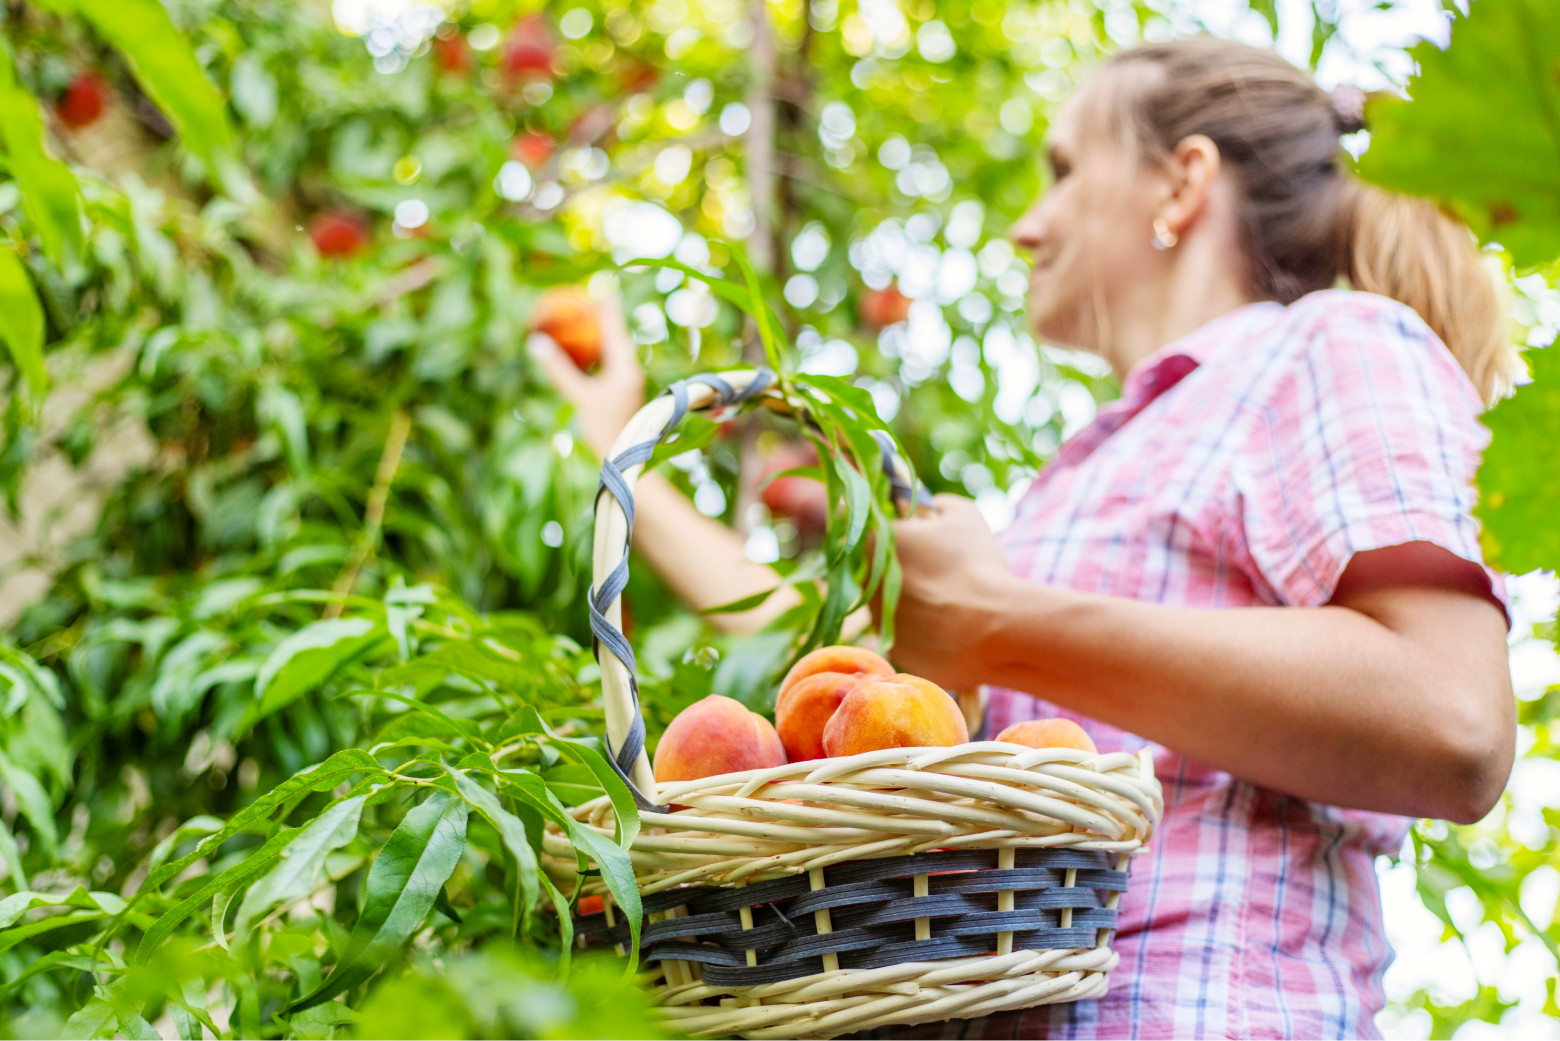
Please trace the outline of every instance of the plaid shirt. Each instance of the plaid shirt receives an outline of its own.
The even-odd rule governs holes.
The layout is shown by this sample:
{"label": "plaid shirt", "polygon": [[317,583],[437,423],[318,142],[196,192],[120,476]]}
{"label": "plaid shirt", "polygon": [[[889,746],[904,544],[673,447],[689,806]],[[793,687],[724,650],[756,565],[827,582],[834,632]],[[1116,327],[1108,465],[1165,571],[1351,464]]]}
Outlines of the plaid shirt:
{"label": "plaid shirt", "polygon": [[[1327,602],[1352,553],[1421,539],[1472,561],[1481,562],[1471,480],[1486,439],[1478,395],[1447,349],[1411,310],[1384,297],[1326,290],[1286,306],[1258,302],[1221,317],[1134,367],[1119,399],[1059,450],[1022,502],[1003,542],[1014,573],[1039,583],[1184,607],[1317,606]],[[1152,745],[1167,812],[1148,853],[1135,861],[1114,947],[1121,957],[1105,999],[1045,1007],[940,1028],[955,1037],[1376,1037],[1373,1014],[1383,1006],[1382,976],[1390,961],[1373,858],[1402,848],[1408,820],[1314,804],[1258,787]],[[1103,751],[1140,749],[1145,740],[1014,691],[993,690],[988,706],[988,735],[1019,720],[1062,715],[1082,723]],[[1490,573],[1492,593],[1504,596],[1498,577]]]}

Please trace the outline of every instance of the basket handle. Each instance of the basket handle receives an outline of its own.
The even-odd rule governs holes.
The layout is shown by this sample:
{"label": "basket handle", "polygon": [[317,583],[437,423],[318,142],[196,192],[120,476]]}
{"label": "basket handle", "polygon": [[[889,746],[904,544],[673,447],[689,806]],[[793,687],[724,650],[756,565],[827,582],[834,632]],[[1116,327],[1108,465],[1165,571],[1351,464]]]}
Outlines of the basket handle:
{"label": "basket handle", "polygon": [[[690,412],[729,412],[761,403],[779,412],[796,413],[799,407],[785,397],[772,370],[762,367],[695,376],[675,382],[639,410],[627,423],[604,460],[596,498],[589,614],[602,683],[608,757],[642,809],[660,809],[646,794],[656,790],[649,759],[644,750],[646,730],[639,704],[633,651],[622,631],[621,595],[628,579],[628,553],[634,517],[633,487],[655,449]],[[896,510],[905,517],[930,501],[923,487],[917,487],[891,436],[875,430]]]}

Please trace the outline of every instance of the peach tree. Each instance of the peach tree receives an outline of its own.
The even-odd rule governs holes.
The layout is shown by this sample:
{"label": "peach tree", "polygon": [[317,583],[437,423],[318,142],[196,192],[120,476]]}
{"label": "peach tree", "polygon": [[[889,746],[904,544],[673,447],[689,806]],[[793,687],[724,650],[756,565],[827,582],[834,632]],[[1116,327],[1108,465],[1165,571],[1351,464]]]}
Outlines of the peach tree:
{"label": "peach tree", "polygon": [[[763,487],[795,435],[783,425],[692,423],[657,460],[707,514],[723,517],[805,594],[803,607],[755,639],[725,640],[638,568],[627,595],[652,739],[679,708],[713,689],[765,710],[776,672],[894,576],[885,489],[873,459],[872,431],[892,429],[925,485],[970,494],[1000,523],[1025,477],[1115,389],[1097,361],[1033,342],[1021,318],[1026,272],[1002,231],[1042,186],[1034,159],[1049,111],[1087,62],[1123,44],[1197,28],[1186,7],[1170,3],[883,0],[707,0],[298,4],[269,0],[52,0],[8,6],[0,52],[0,332],[11,364],[0,371],[0,482],[12,518],[36,517],[42,485],[67,479],[92,516],[13,560],[49,577],[0,638],[0,1008],[17,1034],[370,1037],[456,1029],[472,1036],[631,1036],[653,1030],[618,967],[573,957],[566,910],[587,871],[634,906],[625,851],[638,821],[605,757],[584,597],[596,466],[523,347],[540,290],[568,282],[622,295],[654,386],[706,370],[764,362],[808,395],[829,446],[855,462],[795,472],[821,481],[822,528]],[[571,876],[540,870],[543,830],[572,828],[566,808],[605,792],[621,803],[621,830]],[[1253,2],[1243,32],[1277,29],[1276,5]],[[1425,856],[1463,871],[1454,837]],[[1318,4],[1314,62],[1336,26]]]}

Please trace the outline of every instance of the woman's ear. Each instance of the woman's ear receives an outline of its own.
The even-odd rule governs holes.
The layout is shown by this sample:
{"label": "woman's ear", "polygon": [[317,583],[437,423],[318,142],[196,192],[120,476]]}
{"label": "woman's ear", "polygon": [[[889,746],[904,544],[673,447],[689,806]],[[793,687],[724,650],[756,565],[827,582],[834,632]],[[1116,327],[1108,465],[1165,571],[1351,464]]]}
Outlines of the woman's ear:
{"label": "woman's ear", "polygon": [[1176,236],[1184,236],[1203,214],[1222,167],[1221,155],[1215,142],[1205,135],[1195,134],[1181,140],[1165,164],[1167,179],[1166,194],[1158,214]]}

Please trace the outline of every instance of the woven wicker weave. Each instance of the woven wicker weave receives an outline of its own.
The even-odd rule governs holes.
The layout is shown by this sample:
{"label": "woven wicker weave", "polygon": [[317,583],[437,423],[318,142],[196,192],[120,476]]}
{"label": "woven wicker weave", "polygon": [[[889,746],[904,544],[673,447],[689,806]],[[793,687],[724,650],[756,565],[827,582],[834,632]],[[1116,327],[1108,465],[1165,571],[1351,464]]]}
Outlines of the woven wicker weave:
{"label": "woven wicker weave", "polygon": [[[782,412],[801,411],[799,402],[784,400],[763,369],[686,380],[646,406],[627,426],[605,464],[596,513],[592,621],[601,666],[609,748],[642,808],[642,829],[630,852],[644,901],[646,980],[669,1025],[694,1036],[829,1037],[882,1025],[946,1020],[1103,995],[1116,958],[1108,946],[1130,859],[1148,839],[1162,812],[1162,795],[1148,755],[1098,754],[979,741],[950,748],[891,749],[656,786],[645,754],[631,651],[619,628],[634,480],[653,450],[689,410],[723,411],[760,403]],[[604,912],[579,919],[581,939],[622,945],[628,930],[609,902]],[[572,875],[575,852],[563,834],[551,829],[544,838],[544,865]],[[611,803],[603,797],[572,811],[583,824],[609,837],[615,832]],[[885,442],[884,466],[903,505],[912,503],[908,474]]]}

